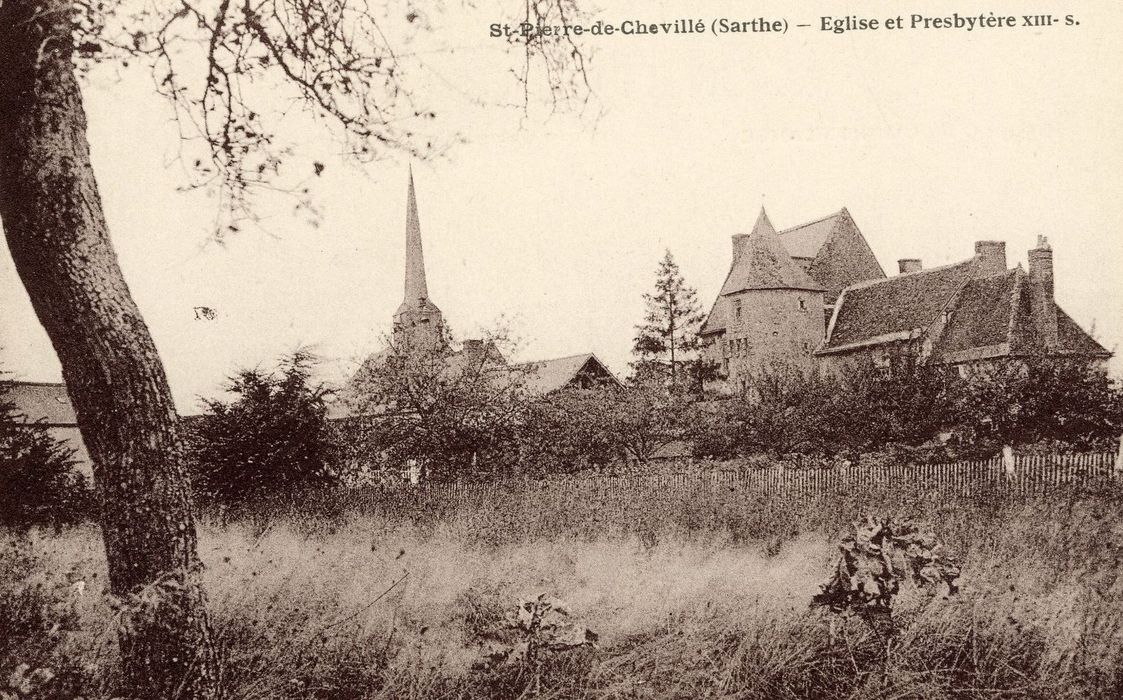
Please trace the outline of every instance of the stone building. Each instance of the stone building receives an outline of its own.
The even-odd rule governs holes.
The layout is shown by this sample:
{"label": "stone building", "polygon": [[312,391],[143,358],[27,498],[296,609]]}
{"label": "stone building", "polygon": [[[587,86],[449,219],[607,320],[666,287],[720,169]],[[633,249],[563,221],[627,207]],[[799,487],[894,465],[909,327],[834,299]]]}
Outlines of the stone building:
{"label": "stone building", "polygon": [[836,301],[844,288],[859,281],[885,277],[882,268],[847,210],[777,233],[763,208],[751,232],[732,236],[732,261],[726,279],[701,329],[703,357],[719,366],[722,379],[710,388],[728,391],[744,391],[753,376],[779,363],[810,369],[818,364],[814,354],[822,342]]}
{"label": "stone building", "polygon": [[975,244],[975,256],[961,262],[924,270],[917,259],[899,261],[900,274],[892,278],[859,283],[842,291],[821,348],[815,353],[828,370],[859,359],[889,370],[899,364],[935,363],[958,366],[964,372],[997,360],[1041,357],[1070,358],[1094,363],[1112,356],[1054,302],[1053,250],[1045,236],[1039,236],[1037,246],[1028,253],[1029,269],[1007,267],[1005,242],[981,240]]}
{"label": "stone building", "polygon": [[1004,358],[1063,357],[1099,363],[1112,355],[1074,322],[1054,301],[1053,251],[1044,236],[1029,254],[1029,270],[1007,267],[1004,241],[977,241],[974,256],[962,262],[925,270],[917,258],[898,261],[899,274],[888,278],[845,208],[832,216],[777,233],[763,210],[750,234],[733,235],[732,265],[701,331],[704,357],[720,366],[721,379],[708,388],[728,392],[745,391],[756,375],[779,363],[808,370],[834,371],[851,362],[864,361],[889,370],[897,363],[937,363],[960,366],[963,371]]}

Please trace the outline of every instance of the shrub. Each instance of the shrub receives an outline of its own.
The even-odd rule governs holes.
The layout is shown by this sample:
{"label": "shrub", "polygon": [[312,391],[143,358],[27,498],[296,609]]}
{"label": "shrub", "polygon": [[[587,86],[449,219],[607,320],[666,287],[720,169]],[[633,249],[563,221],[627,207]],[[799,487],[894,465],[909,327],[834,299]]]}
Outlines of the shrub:
{"label": "shrub", "polygon": [[334,450],[326,417],[326,388],[310,383],[310,373],[314,360],[308,353],[297,352],[283,360],[274,372],[265,372],[256,368],[243,370],[230,380],[226,389],[237,397],[234,401],[206,400],[206,414],[188,424],[188,442],[196,489],[205,497],[225,505],[240,505],[252,500],[302,487],[332,485],[340,480],[333,462]]}
{"label": "shrub", "polygon": [[45,426],[40,423],[28,423],[6,397],[11,388],[9,383],[0,381],[0,525],[25,528],[35,525],[52,525],[56,527],[75,522],[89,515],[93,501],[87,480],[74,469],[73,451],[52,437]]}

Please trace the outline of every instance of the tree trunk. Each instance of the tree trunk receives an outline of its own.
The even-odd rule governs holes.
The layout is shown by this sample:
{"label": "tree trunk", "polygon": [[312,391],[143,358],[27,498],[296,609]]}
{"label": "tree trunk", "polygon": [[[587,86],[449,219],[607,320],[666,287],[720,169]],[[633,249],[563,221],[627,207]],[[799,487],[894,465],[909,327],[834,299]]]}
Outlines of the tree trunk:
{"label": "tree trunk", "polygon": [[84,110],[73,64],[72,7],[67,0],[1,0],[0,5],[0,218],[15,266],[59,358],[80,429],[94,463],[94,479],[102,502],[101,517],[111,591],[121,605],[122,696],[147,700],[219,697],[218,663],[211,638],[196,548],[196,534],[185,480],[177,415],[154,343],[123,278],[110,239],[90,161]]}

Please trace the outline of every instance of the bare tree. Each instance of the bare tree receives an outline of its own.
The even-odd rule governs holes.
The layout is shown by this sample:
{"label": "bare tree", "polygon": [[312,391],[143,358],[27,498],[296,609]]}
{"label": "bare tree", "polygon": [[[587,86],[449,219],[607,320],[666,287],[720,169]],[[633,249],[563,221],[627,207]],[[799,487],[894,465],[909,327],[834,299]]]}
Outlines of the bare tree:
{"label": "bare tree", "polygon": [[[391,148],[424,156],[435,145],[417,126],[436,119],[402,56],[388,39],[381,18],[400,13],[419,27],[428,20],[414,3],[376,8],[360,0],[146,0],[141,4],[103,0],[1,0],[0,13],[0,220],[17,270],[60,361],[82,435],[94,462],[95,483],[103,500],[102,526],[111,590],[121,604],[122,695],[132,698],[213,698],[222,696],[218,659],[211,638],[190,500],[186,489],[180,428],[161,360],[117,262],[91,163],[79,77],[95,63],[143,64],[154,72],[158,90],[173,104],[188,148],[202,143],[203,154],[190,159],[192,186],[214,188],[225,213],[218,228],[230,232],[252,217],[254,193],[285,188],[307,205],[303,186],[288,190],[284,161],[295,152],[266,117],[281,95],[341,137],[358,158],[375,158]],[[580,97],[584,66],[579,50],[567,40],[532,34],[519,46],[525,78],[545,72],[549,99]],[[569,0],[519,2],[519,14],[550,23],[576,11]]]}

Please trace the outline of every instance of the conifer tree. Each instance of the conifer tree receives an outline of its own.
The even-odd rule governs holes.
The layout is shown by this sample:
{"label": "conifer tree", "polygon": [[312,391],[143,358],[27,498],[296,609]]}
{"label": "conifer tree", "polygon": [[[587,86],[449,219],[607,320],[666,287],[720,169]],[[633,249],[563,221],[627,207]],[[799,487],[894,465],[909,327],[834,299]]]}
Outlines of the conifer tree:
{"label": "conifer tree", "polygon": [[703,319],[695,288],[687,285],[671,253],[668,249],[657,270],[654,293],[643,294],[646,306],[643,324],[636,325],[636,334],[633,345],[633,354],[636,359],[632,364],[635,379],[640,382],[659,378],[666,381],[672,389],[676,388],[694,372],[694,365],[699,362],[697,355],[701,343],[698,336]]}

